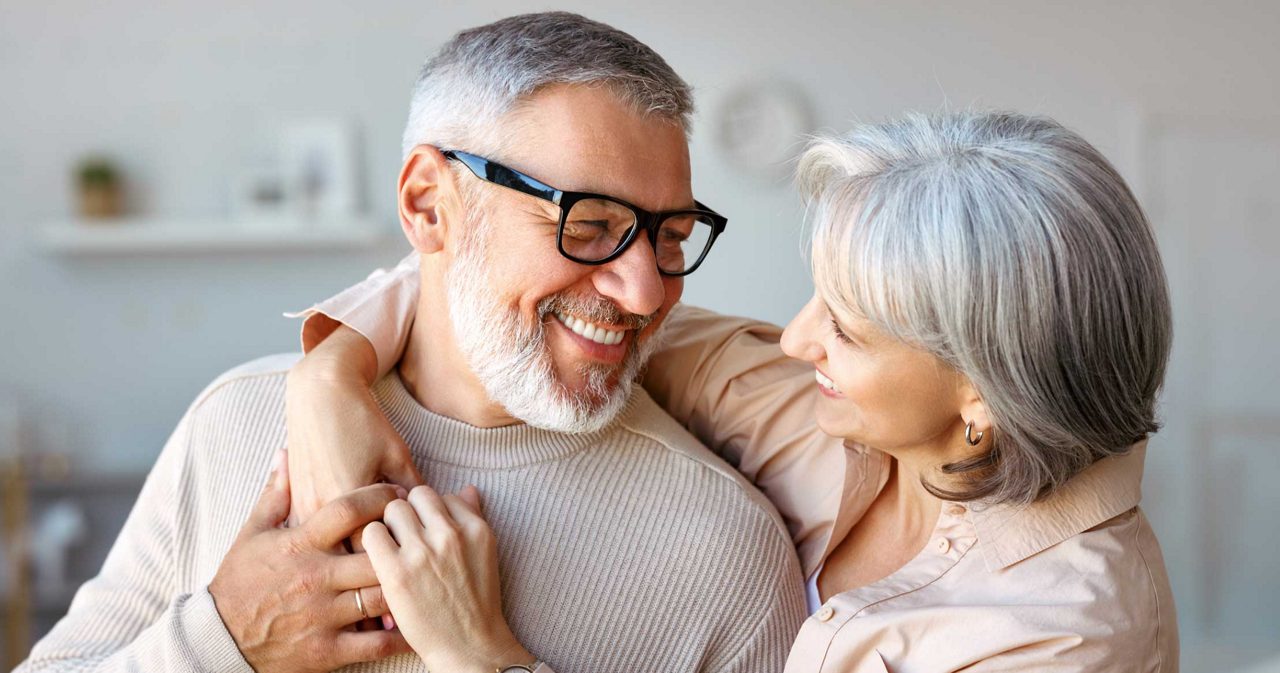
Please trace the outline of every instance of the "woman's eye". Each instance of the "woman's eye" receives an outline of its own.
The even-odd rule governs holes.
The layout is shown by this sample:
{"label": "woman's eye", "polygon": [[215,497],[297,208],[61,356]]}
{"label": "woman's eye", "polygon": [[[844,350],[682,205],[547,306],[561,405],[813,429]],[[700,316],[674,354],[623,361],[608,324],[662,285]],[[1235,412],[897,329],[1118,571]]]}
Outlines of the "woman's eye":
{"label": "woman's eye", "polygon": [[848,336],[843,330],[835,319],[831,318],[830,322],[833,332],[839,341],[843,343],[850,344],[854,343],[853,339]]}

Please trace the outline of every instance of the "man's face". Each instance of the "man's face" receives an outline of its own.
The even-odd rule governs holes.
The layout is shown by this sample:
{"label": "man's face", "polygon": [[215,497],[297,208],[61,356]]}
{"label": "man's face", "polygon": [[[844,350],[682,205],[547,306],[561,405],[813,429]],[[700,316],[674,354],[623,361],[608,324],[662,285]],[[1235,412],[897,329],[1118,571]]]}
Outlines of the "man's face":
{"label": "man's face", "polygon": [[[491,398],[517,418],[536,426],[565,431],[590,431],[606,425],[626,401],[632,381],[656,345],[655,335],[683,290],[683,279],[659,275],[651,244],[641,235],[621,257],[600,267],[580,264],[560,256],[555,245],[560,208],[551,203],[463,175],[467,188],[480,195],[479,206],[469,212],[464,228],[486,223],[477,240],[467,240],[468,230],[452,236],[458,250],[449,273],[450,313],[461,349]],[[594,192],[614,196],[651,211],[693,207],[687,146],[682,129],[675,125],[637,115],[605,87],[559,86],[540,93],[509,119],[510,151],[490,158],[563,190]]]}

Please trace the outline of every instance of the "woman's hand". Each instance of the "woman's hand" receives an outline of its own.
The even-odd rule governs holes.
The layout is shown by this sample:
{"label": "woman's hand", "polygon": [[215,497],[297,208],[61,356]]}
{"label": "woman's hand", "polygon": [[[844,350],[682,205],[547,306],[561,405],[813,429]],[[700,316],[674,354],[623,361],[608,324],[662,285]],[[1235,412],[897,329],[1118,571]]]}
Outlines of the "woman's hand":
{"label": "woman's hand", "polygon": [[407,446],[386,418],[369,390],[377,374],[376,352],[366,338],[348,327],[340,326],[293,367],[288,376],[286,397],[289,469],[292,482],[292,504],[290,525],[299,525],[329,502],[357,488],[385,480],[408,489],[424,483],[412,460]]}
{"label": "woman's hand", "polygon": [[428,670],[486,673],[511,665],[531,663],[534,659],[516,639],[503,618],[495,536],[480,512],[478,491],[470,485],[459,494],[441,496],[427,486],[419,486],[410,491],[408,499],[388,503],[382,522],[369,523],[364,530],[364,544],[388,605],[403,636],[423,660]]}

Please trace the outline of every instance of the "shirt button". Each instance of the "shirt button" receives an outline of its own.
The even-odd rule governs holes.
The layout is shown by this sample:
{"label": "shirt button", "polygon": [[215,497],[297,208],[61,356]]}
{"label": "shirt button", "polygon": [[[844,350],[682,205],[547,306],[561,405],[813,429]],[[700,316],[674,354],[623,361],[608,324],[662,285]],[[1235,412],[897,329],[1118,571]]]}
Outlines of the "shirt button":
{"label": "shirt button", "polygon": [[953,504],[949,506],[947,511],[949,515],[958,517],[964,515],[968,509],[965,506],[957,504]]}
{"label": "shirt button", "polygon": [[828,606],[823,606],[814,616],[821,622],[829,621],[833,617],[835,612],[834,609]]}
{"label": "shirt button", "polygon": [[941,554],[945,554],[949,551],[951,546],[949,541],[945,538],[938,538],[935,542],[935,548],[937,552]]}

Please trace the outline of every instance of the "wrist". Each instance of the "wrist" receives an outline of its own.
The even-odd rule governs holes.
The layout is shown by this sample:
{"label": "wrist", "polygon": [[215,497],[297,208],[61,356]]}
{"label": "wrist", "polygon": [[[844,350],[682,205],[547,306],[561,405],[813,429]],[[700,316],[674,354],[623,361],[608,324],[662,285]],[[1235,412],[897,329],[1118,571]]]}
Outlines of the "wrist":
{"label": "wrist", "polygon": [[376,353],[364,337],[356,333],[347,334],[340,330],[298,362],[289,372],[289,384],[300,387],[316,386],[322,389],[329,388],[335,385],[366,389],[372,386],[377,373]]}
{"label": "wrist", "polygon": [[495,654],[477,656],[469,665],[456,669],[477,673],[493,673],[503,671],[509,667],[518,666],[524,666],[533,669],[538,658],[533,655],[519,643],[513,640],[509,645],[501,649]]}

